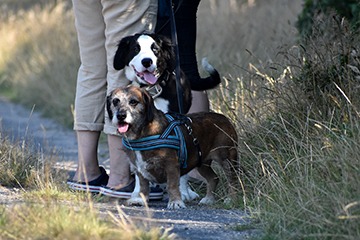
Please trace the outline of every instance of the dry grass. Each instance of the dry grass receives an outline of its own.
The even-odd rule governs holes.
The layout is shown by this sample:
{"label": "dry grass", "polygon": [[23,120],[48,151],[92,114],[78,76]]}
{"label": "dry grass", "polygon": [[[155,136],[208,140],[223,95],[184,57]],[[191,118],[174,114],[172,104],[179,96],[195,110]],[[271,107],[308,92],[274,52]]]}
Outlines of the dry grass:
{"label": "dry grass", "polygon": [[[359,34],[350,32],[345,24],[325,15],[318,24],[319,29],[331,29],[324,32],[315,32],[306,43],[298,44],[294,25],[301,8],[301,1],[269,0],[248,1],[243,5],[234,0],[214,1],[202,1],[199,12],[198,58],[206,56],[222,73],[224,81],[220,88],[211,92],[212,108],[231,117],[238,128],[240,161],[246,171],[242,179],[245,187],[243,206],[257,217],[265,239],[358,239],[360,235],[360,191],[357,184],[360,180],[359,115],[359,89],[358,82],[360,74],[359,51]],[[70,107],[73,99],[75,78],[78,62],[72,15],[61,1],[51,7],[34,8],[1,22],[0,37],[5,40],[0,43],[0,75],[2,91],[18,100],[22,99],[32,106],[35,102],[45,112],[62,121],[71,119]],[[57,41],[60,37],[65,41],[66,48]],[[35,94],[41,89],[45,92],[41,96]],[[59,111],[48,111],[55,106]],[[44,23],[40,28],[34,22]],[[0,219],[0,226],[5,221]]]}
{"label": "dry grass", "polygon": [[141,239],[156,240],[160,239],[167,240],[175,239],[175,235],[169,233],[169,229],[163,229],[151,226],[150,224],[138,223],[131,221],[129,217],[119,209],[117,214],[109,212],[101,216],[98,211],[90,206],[78,201],[74,201],[70,204],[55,202],[45,202],[40,199],[35,199],[38,203],[31,202],[21,205],[16,205],[6,208],[0,206],[0,238],[3,239],[104,239],[109,240],[116,239],[120,240]]}
{"label": "dry grass", "polygon": [[[266,71],[266,68],[253,68],[246,78],[261,84],[246,87],[246,92],[251,92],[255,95],[241,95],[245,100],[246,108],[241,108],[235,103],[232,112],[238,121],[241,138],[239,150],[242,162],[246,170],[245,180],[250,208],[258,212],[260,221],[266,233],[266,237],[279,239],[357,239],[360,235],[360,218],[359,189],[356,184],[360,180],[359,149],[359,123],[358,103],[360,70],[359,51],[359,34],[350,31],[346,23],[335,16],[320,18],[315,27],[314,35],[310,36],[305,43],[283,50],[284,59],[276,64],[270,63],[271,71]],[[329,32],[315,31],[318,29],[329,29]],[[262,86],[261,91],[256,91],[258,86]]]}
{"label": "dry grass", "polygon": [[57,160],[58,160],[56,156],[45,156],[40,152],[38,152],[35,146],[31,145],[31,141],[23,141],[16,143],[10,141],[0,133],[0,182],[2,186],[24,188],[38,188],[46,182],[49,182],[56,177],[57,181],[62,181],[65,179],[65,175],[61,171],[51,170]]}
{"label": "dry grass", "polygon": [[170,233],[170,229],[163,229],[146,221],[133,221],[119,208],[113,212],[101,212],[94,206],[97,198],[88,194],[70,192],[64,183],[68,173],[54,170],[54,159],[48,156],[44,156],[25,141],[21,142],[19,145],[12,143],[0,135],[0,178],[1,186],[20,189],[17,193],[16,201],[8,200],[0,195],[0,239],[114,239],[125,240],[130,239],[169,240],[174,239],[175,235]]}
{"label": "dry grass", "polygon": [[10,17],[0,23],[0,34],[1,38],[0,49],[0,79],[1,93],[20,103],[30,106],[36,105],[36,109],[41,111],[47,116],[56,116],[57,121],[71,127],[72,117],[71,107],[74,99],[76,75],[79,64],[78,48],[72,13],[67,7],[66,1],[60,1],[57,5],[50,4],[43,7],[35,7],[31,8],[27,11],[18,11],[16,15]]}

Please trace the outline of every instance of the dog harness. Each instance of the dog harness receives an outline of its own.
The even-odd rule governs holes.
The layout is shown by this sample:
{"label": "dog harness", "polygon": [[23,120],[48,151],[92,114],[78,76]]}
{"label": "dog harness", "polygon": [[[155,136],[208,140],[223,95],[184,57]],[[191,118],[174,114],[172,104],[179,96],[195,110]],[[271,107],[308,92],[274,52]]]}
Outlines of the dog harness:
{"label": "dog harness", "polygon": [[[125,138],[122,139],[123,145],[128,149],[135,151],[144,151],[157,149],[164,148],[169,148],[178,150],[178,155],[179,161],[181,168],[187,168],[187,157],[188,157],[186,144],[184,136],[180,126],[184,125],[188,131],[188,134],[192,137],[194,145],[196,146],[198,153],[198,159],[200,164],[202,154],[199,143],[197,139],[193,134],[191,126],[191,119],[183,115],[179,114],[164,114],[169,122],[169,125],[161,135],[154,135],[134,140],[130,140]],[[173,131],[175,135],[170,135]]]}

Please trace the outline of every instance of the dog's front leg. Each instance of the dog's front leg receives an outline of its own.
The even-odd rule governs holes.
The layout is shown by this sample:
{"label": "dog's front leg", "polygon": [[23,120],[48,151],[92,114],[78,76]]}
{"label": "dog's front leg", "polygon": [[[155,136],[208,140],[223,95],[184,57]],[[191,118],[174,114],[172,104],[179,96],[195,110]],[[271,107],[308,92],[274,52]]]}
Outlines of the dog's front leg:
{"label": "dog's front leg", "polygon": [[[148,201],[149,197],[149,181],[144,178],[140,173],[137,173],[135,176],[135,180],[136,184],[135,188],[132,194],[130,199],[127,200],[128,205],[136,205],[145,206],[145,202]],[[144,195],[142,196],[141,197],[141,192]]]}
{"label": "dog's front leg", "polygon": [[189,179],[189,178],[188,174],[186,174],[180,177],[180,187],[181,197],[183,201],[191,201],[199,197],[199,195],[191,189],[191,188],[188,183]]}
{"label": "dog's front leg", "polygon": [[179,188],[180,174],[179,169],[175,168],[170,171],[167,171],[167,185],[169,196],[169,200],[167,208],[170,209],[175,209],[186,208],[185,203],[183,202]]}

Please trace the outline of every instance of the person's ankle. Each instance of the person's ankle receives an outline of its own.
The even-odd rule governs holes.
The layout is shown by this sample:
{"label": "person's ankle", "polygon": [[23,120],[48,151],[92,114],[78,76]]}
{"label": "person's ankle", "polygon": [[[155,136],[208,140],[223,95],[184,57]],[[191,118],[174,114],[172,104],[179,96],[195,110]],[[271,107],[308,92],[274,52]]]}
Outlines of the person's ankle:
{"label": "person's ankle", "polygon": [[87,171],[77,169],[73,178],[73,181],[82,182],[89,182],[96,179],[100,177],[101,173],[100,167],[99,169],[89,170],[85,170]]}
{"label": "person's ankle", "polygon": [[120,189],[127,186],[133,182],[134,180],[134,178],[133,177],[127,178],[122,178],[112,179],[112,177],[110,177],[107,186],[109,188],[116,189]]}

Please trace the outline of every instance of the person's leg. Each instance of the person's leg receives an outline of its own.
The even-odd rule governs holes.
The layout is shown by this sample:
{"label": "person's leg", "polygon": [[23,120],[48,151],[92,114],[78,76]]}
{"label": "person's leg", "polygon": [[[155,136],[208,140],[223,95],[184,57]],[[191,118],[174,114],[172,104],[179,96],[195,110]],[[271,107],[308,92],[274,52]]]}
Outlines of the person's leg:
{"label": "person's leg", "polygon": [[[200,76],[198,70],[196,51],[197,20],[197,11],[200,1],[201,0],[175,0],[175,11],[176,9],[175,17],[179,51],[180,65],[182,70],[193,85],[195,81],[200,81]],[[192,104],[188,113],[204,112],[208,112],[210,108],[209,105],[209,100],[206,91],[192,91]],[[169,15],[165,13],[163,16],[159,16],[155,32],[171,37],[171,30],[169,22]],[[200,175],[196,169],[195,169],[188,173],[189,176],[203,181],[205,179]],[[181,3],[180,7],[177,7],[179,3]],[[182,181],[186,183],[186,180]]]}
{"label": "person's leg", "polygon": [[[196,20],[197,16],[197,11],[200,0],[174,0],[175,18],[178,42],[180,65],[181,68],[192,85],[195,85],[193,83],[201,80],[198,70],[196,52],[196,44],[197,24]],[[170,7],[168,1],[162,0],[159,10],[158,20],[155,31],[158,34],[164,35],[171,39],[171,31],[169,7]],[[189,110],[189,113],[200,112],[209,112],[209,103],[207,95],[205,91],[192,91],[192,104]],[[199,196],[189,187],[188,183],[189,176],[203,180],[203,178],[199,175],[197,170],[195,169],[188,174],[181,177],[180,184],[180,188],[183,200],[187,201],[192,200]],[[178,8],[179,2],[181,4]]]}
{"label": "person's leg", "polygon": [[207,93],[205,92],[207,91],[192,91],[192,100],[194,104],[192,104],[190,108],[188,113],[205,112],[209,112],[210,108],[210,106]]}
{"label": "person's leg", "polygon": [[[199,82],[205,82],[210,83],[212,82],[209,77],[204,79],[201,78],[199,74],[197,61],[196,50],[197,22],[197,12],[200,0],[174,0],[175,19],[176,25],[178,43],[180,64],[182,70],[190,81],[192,89],[197,89],[199,86]],[[157,33],[171,38],[171,27],[169,19],[170,17],[168,1],[164,0],[162,2],[163,6],[159,10],[158,20],[155,31]]]}
{"label": "person's leg", "polygon": [[[107,78],[108,86],[107,90],[108,94],[117,87],[126,86],[129,82],[126,78],[123,70],[118,71],[113,68],[113,61],[117,45],[123,37],[147,30],[152,32],[156,22],[157,0],[143,0],[141,1],[123,1],[119,2],[115,1],[103,1],[103,13],[106,26],[105,32],[106,38],[107,63],[108,73]],[[123,148],[121,139],[117,134],[116,126],[112,126],[108,118],[107,113],[105,113],[105,126],[104,131],[108,136],[108,140],[110,155],[110,175],[108,187],[118,189],[130,184],[133,180],[130,176],[130,167],[129,158]]]}
{"label": "person's leg", "polygon": [[76,131],[78,143],[78,166],[73,180],[80,182],[89,182],[99,177],[101,173],[98,162],[97,151],[99,137],[103,127],[104,117],[103,113],[106,90],[106,60],[104,28],[104,23],[101,14],[101,6],[98,0],[73,0],[73,6],[75,17],[75,25],[77,30],[81,62],[78,74],[75,103],[74,130]]}
{"label": "person's leg", "polygon": [[88,182],[93,180],[97,178],[101,173],[99,167],[97,156],[97,151],[98,143],[100,132],[96,131],[76,131],[77,136],[78,148],[78,165],[77,170],[74,177],[74,180],[82,182]]}

